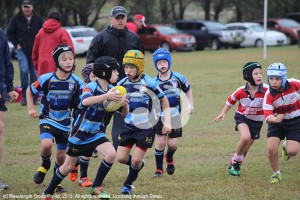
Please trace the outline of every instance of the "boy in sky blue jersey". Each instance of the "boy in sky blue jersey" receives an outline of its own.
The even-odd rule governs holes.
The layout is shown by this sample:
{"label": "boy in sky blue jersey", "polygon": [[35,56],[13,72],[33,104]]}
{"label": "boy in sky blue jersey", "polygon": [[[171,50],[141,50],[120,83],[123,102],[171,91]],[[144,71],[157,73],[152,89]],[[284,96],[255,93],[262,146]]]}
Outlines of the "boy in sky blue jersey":
{"label": "boy in sky blue jersey", "polygon": [[[155,133],[154,135],[153,123],[151,123],[152,110],[155,99],[159,105],[158,97],[162,106],[163,110],[165,110],[167,115],[165,123],[162,130],[166,134],[170,133],[170,121],[168,109],[169,105],[168,101],[164,94],[151,77],[143,74],[145,64],[144,55],[143,53],[137,50],[128,50],[124,56],[123,61],[124,70],[127,77],[118,82],[118,85],[125,86],[129,100],[129,108],[128,113],[125,117],[125,126],[119,135],[119,145],[117,149],[117,161],[123,164],[129,165],[129,172],[127,178],[124,183],[122,189],[122,194],[132,194],[132,184],[137,178],[140,171],[144,165],[143,158],[148,148],[151,148],[153,144]],[[131,157],[130,152],[134,144],[136,146]]]}
{"label": "boy in sky blue jersey", "polygon": [[[115,83],[118,79],[118,74],[119,64],[113,57],[103,56],[96,59],[94,65],[93,73],[97,78],[97,80],[86,85],[80,98],[80,109],[74,122],[69,139],[66,161],[54,174],[50,183],[46,190],[44,191],[43,196],[50,199],[53,194],[56,187],[67,175],[67,174],[73,170],[79,156],[83,156],[90,157],[95,149],[104,156],[104,158],[99,166],[97,174],[91,189],[91,195],[95,195],[99,198],[104,199],[109,199],[110,195],[105,192],[102,185],[104,179],[110,170],[116,157],[116,152],[113,146],[106,137],[105,131],[106,127],[105,119],[109,113],[104,108],[103,101],[107,100],[120,101],[122,97],[120,94],[115,92],[115,88],[108,84]],[[128,101],[125,101],[123,106],[125,114],[127,113],[128,105]]]}
{"label": "boy in sky blue jersey", "polygon": [[[155,140],[156,138],[155,151],[156,169],[153,177],[162,177],[163,173],[163,159],[165,155],[167,166],[166,170],[169,175],[172,175],[175,171],[175,165],[173,161],[173,155],[177,149],[177,145],[179,137],[182,137],[181,113],[180,94],[182,90],[185,94],[186,93],[188,101],[187,112],[188,115],[192,114],[194,110],[193,101],[192,89],[186,80],[181,74],[177,72],[171,71],[172,62],[172,58],[170,53],[167,49],[159,48],[153,54],[153,63],[155,67],[158,72],[158,74],[154,79],[161,89],[165,94],[168,99],[170,107],[171,118],[172,132],[169,134],[164,134],[162,131],[162,123],[161,118],[158,122],[155,127]],[[167,153],[164,155],[164,150],[167,143],[167,147],[168,145]],[[162,112],[162,117],[164,117]]]}
{"label": "boy in sky blue jersey", "polygon": [[[34,175],[34,183],[41,184],[44,180],[45,176],[49,169],[51,164],[52,146],[55,138],[56,146],[56,161],[54,167],[54,171],[60,167],[65,161],[68,140],[71,122],[71,111],[78,108],[78,105],[80,101],[79,97],[82,91],[84,84],[81,79],[72,73],[74,66],[74,57],[71,47],[63,44],[56,47],[52,53],[57,69],[55,72],[44,74],[35,82],[28,87],[26,96],[27,98],[28,113],[31,118],[35,118],[39,117],[40,121],[40,128],[41,150],[42,164]],[[33,101],[33,96],[39,93],[41,90],[43,93],[39,114],[34,108]],[[65,191],[60,185],[56,192],[61,192]]]}

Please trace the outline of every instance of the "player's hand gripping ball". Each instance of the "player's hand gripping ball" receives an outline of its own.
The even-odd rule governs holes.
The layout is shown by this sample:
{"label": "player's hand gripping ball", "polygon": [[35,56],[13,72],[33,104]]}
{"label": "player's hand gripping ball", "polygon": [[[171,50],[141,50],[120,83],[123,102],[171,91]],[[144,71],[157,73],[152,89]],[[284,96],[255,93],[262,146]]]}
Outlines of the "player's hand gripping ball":
{"label": "player's hand gripping ball", "polygon": [[119,108],[123,106],[123,104],[126,99],[127,92],[125,88],[122,86],[115,86],[115,91],[116,93],[120,93],[122,97],[121,101],[117,102],[116,102],[112,100],[106,100],[103,102],[103,106],[106,111],[111,112],[118,110]]}

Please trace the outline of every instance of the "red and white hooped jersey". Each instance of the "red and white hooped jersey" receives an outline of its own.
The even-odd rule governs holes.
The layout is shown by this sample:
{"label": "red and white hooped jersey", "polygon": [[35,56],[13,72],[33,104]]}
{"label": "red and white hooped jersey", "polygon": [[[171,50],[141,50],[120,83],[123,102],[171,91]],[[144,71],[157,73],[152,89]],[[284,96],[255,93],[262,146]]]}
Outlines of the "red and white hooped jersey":
{"label": "red and white hooped jersey", "polygon": [[250,93],[248,91],[248,83],[244,86],[238,88],[232,95],[228,97],[226,104],[231,107],[235,105],[238,100],[239,104],[236,110],[236,112],[243,115],[247,118],[251,120],[258,121],[264,121],[263,106],[263,102],[264,96],[266,92],[268,89],[268,85],[264,84],[261,84],[253,99],[250,97]]}
{"label": "red and white hooped jersey", "polygon": [[299,96],[300,88],[300,81],[292,78],[288,79],[283,92],[279,92],[274,90],[271,88],[266,92],[263,107],[264,114],[266,121],[268,117],[272,116],[276,113],[277,114],[284,114],[284,119],[291,119],[300,116],[300,94]]}

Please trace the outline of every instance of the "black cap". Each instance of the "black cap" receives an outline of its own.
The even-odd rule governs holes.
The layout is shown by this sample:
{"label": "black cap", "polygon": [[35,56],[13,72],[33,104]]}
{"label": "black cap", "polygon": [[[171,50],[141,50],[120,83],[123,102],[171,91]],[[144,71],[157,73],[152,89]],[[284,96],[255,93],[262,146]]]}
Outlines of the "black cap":
{"label": "black cap", "polygon": [[30,0],[23,0],[22,3],[23,7],[24,5],[28,5],[32,6],[33,4],[34,3]]}
{"label": "black cap", "polygon": [[119,16],[120,15],[127,16],[127,12],[125,8],[121,6],[116,6],[112,8],[110,16],[115,18]]}

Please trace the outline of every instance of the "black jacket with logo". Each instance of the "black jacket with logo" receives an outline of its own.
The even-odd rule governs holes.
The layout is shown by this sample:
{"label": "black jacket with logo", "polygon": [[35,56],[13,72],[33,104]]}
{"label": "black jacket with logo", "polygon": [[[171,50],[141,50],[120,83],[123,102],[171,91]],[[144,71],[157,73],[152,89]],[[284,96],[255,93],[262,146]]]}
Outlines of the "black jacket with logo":
{"label": "black jacket with logo", "polygon": [[111,25],[106,28],[98,33],[94,38],[91,43],[88,51],[86,57],[86,63],[94,63],[95,59],[101,56],[109,56],[115,58],[118,62],[120,66],[119,75],[120,79],[125,78],[125,73],[122,65],[124,54],[129,50],[138,50],[144,53],[144,47],[139,37],[134,33],[130,31],[125,27],[125,30],[120,31],[115,28]]}
{"label": "black jacket with logo", "polygon": [[39,16],[34,13],[33,14],[29,21],[22,13],[22,11],[16,15],[12,17],[9,23],[8,28],[6,33],[9,41],[11,41],[16,48],[18,44],[19,44],[24,52],[28,55],[31,55],[35,38],[36,35],[42,26],[43,24],[43,19]]}

